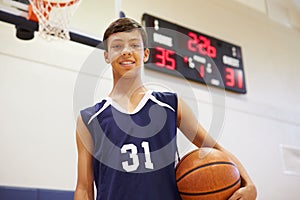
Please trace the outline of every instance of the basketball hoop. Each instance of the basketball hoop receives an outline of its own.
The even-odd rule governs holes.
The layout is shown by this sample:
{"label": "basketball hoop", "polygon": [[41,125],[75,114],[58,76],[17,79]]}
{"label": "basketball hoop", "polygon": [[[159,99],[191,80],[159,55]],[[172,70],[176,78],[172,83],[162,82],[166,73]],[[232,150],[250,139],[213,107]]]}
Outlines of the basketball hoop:
{"label": "basketball hoop", "polygon": [[76,10],[80,0],[29,0],[30,2],[28,13],[28,19],[39,23],[39,31],[42,37],[48,39],[55,37],[60,38],[66,40],[70,40],[69,30],[69,26],[70,20]]}

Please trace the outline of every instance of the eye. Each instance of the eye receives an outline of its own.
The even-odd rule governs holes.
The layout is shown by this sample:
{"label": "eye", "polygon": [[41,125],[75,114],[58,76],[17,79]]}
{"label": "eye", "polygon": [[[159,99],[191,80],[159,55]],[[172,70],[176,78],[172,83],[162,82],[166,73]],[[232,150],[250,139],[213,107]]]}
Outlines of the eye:
{"label": "eye", "polygon": [[133,43],[135,44],[131,44],[131,47],[135,49],[137,49],[141,48],[141,44],[137,43]]}
{"label": "eye", "polygon": [[121,49],[122,47],[123,46],[119,44],[115,44],[111,46],[111,48],[117,50],[117,49]]}

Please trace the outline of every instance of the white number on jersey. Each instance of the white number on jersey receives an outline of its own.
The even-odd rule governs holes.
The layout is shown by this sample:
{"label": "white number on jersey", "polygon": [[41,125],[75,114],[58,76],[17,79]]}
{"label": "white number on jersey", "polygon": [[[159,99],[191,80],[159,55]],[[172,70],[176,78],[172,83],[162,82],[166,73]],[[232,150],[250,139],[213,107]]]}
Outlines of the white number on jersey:
{"label": "white number on jersey", "polygon": [[[125,153],[128,151],[130,151],[129,157],[132,159],[132,164],[128,164],[130,163],[127,161],[122,162],[122,166],[125,171],[130,172],[137,170],[137,169],[139,165],[139,160],[137,152],[137,146],[133,144],[124,144],[121,149],[121,153]],[[154,169],[154,166],[151,160],[150,151],[149,142],[142,141],[141,145],[144,150],[145,160],[145,168],[150,169]]]}

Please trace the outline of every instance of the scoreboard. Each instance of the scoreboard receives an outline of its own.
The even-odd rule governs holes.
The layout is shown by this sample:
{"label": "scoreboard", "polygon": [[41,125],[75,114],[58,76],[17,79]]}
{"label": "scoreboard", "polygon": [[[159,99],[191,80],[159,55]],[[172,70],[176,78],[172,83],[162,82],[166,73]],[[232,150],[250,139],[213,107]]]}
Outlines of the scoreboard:
{"label": "scoreboard", "polygon": [[245,94],[246,92],[245,78],[242,57],[241,47],[205,34],[187,28],[165,20],[147,14],[143,14],[142,21],[148,35],[148,46],[150,50],[150,58],[144,67],[165,73],[178,76],[179,75],[189,80],[211,85],[235,92]]}

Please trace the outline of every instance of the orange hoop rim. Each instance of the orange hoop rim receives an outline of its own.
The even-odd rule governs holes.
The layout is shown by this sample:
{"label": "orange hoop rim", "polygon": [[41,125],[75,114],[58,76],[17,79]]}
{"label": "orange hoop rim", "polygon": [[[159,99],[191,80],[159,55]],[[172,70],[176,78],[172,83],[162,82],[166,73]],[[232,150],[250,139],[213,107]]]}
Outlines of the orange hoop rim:
{"label": "orange hoop rim", "polygon": [[[42,10],[39,8],[41,7],[39,3],[39,2],[43,2],[42,5],[43,8],[46,8],[46,6],[49,12],[50,12],[53,6],[54,7],[61,8],[71,6],[79,2],[81,0],[74,0],[63,2],[56,2],[45,0],[30,0],[30,3],[28,9],[28,14],[27,19],[32,21],[39,22],[37,15],[35,12],[33,7],[34,7],[38,10]],[[43,15],[47,18],[48,18],[48,14],[45,12],[43,12]],[[50,7],[49,5],[50,3]]]}
{"label": "orange hoop rim", "polygon": [[43,2],[43,4],[44,6],[48,4],[49,4],[53,7],[62,7],[71,6],[79,2],[81,0],[74,0],[63,2],[56,2],[45,0],[32,0],[32,1],[35,5],[39,2]]}

